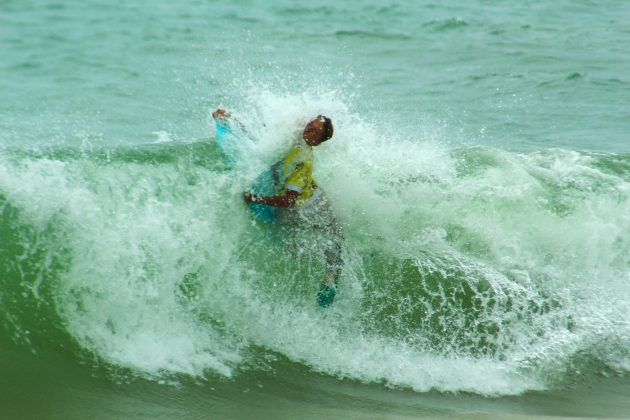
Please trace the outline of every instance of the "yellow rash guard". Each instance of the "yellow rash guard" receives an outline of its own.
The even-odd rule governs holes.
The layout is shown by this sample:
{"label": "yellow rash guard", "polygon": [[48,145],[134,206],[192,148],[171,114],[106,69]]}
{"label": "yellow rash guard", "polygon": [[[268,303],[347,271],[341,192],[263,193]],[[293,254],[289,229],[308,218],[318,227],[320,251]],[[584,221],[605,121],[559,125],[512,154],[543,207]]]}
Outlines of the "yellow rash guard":
{"label": "yellow rash guard", "polygon": [[299,193],[294,206],[301,207],[310,204],[316,200],[320,193],[319,188],[312,175],[313,163],[313,152],[312,147],[304,144],[300,144],[293,147],[288,153],[282,161],[282,168],[285,179],[283,187],[280,191],[280,195],[284,195],[289,190],[295,191]]}

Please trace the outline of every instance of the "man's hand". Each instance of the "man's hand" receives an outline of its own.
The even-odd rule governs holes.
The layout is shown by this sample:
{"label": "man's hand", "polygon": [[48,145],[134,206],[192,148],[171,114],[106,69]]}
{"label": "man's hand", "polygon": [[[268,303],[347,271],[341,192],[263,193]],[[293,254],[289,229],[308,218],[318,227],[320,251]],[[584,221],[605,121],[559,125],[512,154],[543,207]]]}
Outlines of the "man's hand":
{"label": "man's hand", "polygon": [[229,116],[229,112],[225,111],[224,109],[218,108],[212,113],[212,117],[215,119],[227,119]]}
{"label": "man's hand", "polygon": [[255,195],[249,192],[245,192],[243,193],[244,201],[248,204],[254,203],[257,201]]}

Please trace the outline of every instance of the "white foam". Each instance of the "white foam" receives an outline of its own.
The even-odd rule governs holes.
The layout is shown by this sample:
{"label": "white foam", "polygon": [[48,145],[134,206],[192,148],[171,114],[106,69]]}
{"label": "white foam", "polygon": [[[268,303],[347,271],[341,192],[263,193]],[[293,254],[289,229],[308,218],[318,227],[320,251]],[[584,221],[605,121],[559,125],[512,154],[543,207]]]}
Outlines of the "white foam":
{"label": "white foam", "polygon": [[[466,391],[492,395],[517,393],[546,387],[546,375],[598,337],[627,337],[629,196],[628,180],[599,171],[587,155],[557,150],[524,156],[485,148],[453,149],[435,139],[435,129],[388,127],[388,121],[361,117],[334,93],[276,94],[268,90],[253,91],[246,103],[252,107],[235,111],[256,139],[245,147],[246,164],[233,171],[215,171],[187,164],[95,163],[88,159],[63,161],[32,157],[17,163],[0,162],[0,191],[20,210],[23,221],[43,231],[52,222],[71,257],[71,264],[59,277],[55,304],[68,332],[84,348],[109,363],[152,377],[177,373],[199,376],[209,371],[228,376],[246,365],[248,345],[258,345],[327,374],[419,390]],[[320,113],[331,116],[335,125],[335,138],[316,149],[316,177],[331,198],[345,233],[346,265],[336,305],[329,311],[317,311],[313,296],[322,274],[321,263],[292,253],[264,235],[266,228],[253,223],[241,200],[241,193],[258,171],[281,154],[305,120]],[[492,343],[498,351],[467,352],[465,344],[455,343],[449,352],[432,345],[421,319],[406,337],[393,336],[365,318],[366,312],[378,314],[378,308],[369,308],[369,286],[384,296],[408,280],[396,269],[375,280],[368,264],[374,254],[397,261],[413,261],[421,279],[437,274],[446,280],[433,297],[448,310],[442,315],[446,333],[471,319],[476,322],[467,336],[475,343],[475,328],[484,323],[498,326]],[[461,283],[477,293],[480,314],[472,313],[447,295]],[[196,272],[200,294],[182,300],[181,282],[188,274]],[[394,302],[392,308],[405,314],[405,305],[427,305],[427,317],[433,309],[426,301]],[[627,371],[627,360],[616,355],[605,361]]]}

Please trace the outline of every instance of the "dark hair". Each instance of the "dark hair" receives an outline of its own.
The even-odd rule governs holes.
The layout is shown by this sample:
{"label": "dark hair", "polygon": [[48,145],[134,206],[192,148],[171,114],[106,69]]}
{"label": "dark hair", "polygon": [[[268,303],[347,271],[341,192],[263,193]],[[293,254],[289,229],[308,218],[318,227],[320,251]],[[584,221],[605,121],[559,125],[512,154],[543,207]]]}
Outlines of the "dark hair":
{"label": "dark hair", "polygon": [[320,119],[323,123],[324,131],[324,135],[322,141],[323,142],[328,140],[333,137],[334,130],[333,126],[332,121],[331,119],[327,117],[322,115],[318,115],[317,119]]}

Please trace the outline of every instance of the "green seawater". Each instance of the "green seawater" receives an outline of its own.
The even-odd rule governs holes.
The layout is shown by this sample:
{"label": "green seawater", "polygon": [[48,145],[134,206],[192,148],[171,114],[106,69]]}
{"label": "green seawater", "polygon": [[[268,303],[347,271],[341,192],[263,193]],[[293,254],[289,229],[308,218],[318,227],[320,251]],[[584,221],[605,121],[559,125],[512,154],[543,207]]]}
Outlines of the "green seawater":
{"label": "green seawater", "polygon": [[[630,418],[630,53],[630,2],[566,1],[339,2],[237,1],[128,2],[0,0],[0,417],[12,419],[157,418],[449,418],[468,419],[572,417]],[[321,112],[335,121],[335,138],[316,149],[315,176],[330,198],[343,230],[344,270],[334,306],[323,311],[314,298],[325,271],[321,241],[287,247],[280,228],[254,221],[240,198],[256,176],[282,155],[300,124]],[[228,162],[216,147],[211,110],[229,108],[249,130],[237,163]]]}

